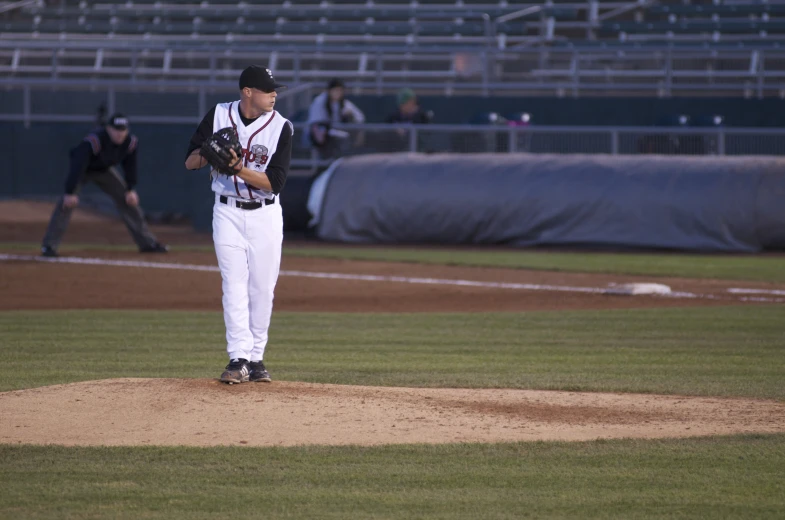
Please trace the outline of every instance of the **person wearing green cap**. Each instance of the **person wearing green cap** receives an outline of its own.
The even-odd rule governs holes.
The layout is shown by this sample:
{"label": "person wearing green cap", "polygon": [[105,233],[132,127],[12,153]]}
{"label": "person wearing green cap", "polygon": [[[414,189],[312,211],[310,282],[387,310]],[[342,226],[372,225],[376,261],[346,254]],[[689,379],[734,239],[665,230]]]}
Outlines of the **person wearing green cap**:
{"label": "person wearing green cap", "polygon": [[[385,119],[386,123],[399,125],[404,124],[413,124],[417,125],[430,123],[433,116],[431,111],[423,111],[418,103],[416,95],[411,88],[403,88],[397,94],[397,100],[398,108]],[[379,143],[380,151],[391,152],[398,152],[410,149],[409,132],[403,128],[396,128],[395,132],[397,136],[390,135],[381,143]],[[422,141],[421,136],[417,139],[416,149],[421,150]]]}
{"label": "person wearing green cap", "polygon": [[432,112],[424,110],[419,106],[415,92],[410,88],[402,88],[397,95],[398,109],[387,117],[386,122],[391,124],[398,123],[425,124],[430,123],[433,116]]}

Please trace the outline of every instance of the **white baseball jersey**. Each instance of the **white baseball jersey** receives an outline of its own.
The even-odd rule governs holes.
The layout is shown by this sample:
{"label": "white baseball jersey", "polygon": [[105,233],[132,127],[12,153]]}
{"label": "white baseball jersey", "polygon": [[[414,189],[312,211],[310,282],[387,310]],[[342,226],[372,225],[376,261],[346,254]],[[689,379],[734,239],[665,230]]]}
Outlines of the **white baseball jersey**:
{"label": "white baseball jersey", "polygon": [[[213,132],[228,127],[233,127],[236,131],[243,149],[243,165],[255,171],[262,172],[266,171],[267,163],[276,151],[282,130],[292,132],[291,123],[276,111],[264,113],[247,127],[243,123],[239,113],[239,100],[229,103],[221,103],[216,105],[213,123]],[[275,197],[274,193],[248,184],[236,176],[229,177],[218,174],[214,169],[211,173],[212,179],[212,189],[216,194],[221,195],[246,199],[269,199]]]}

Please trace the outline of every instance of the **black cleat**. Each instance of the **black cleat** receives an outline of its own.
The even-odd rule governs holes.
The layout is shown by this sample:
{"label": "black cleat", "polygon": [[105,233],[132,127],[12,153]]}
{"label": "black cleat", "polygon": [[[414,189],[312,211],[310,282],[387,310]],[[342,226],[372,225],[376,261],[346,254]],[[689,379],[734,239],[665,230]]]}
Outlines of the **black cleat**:
{"label": "black cleat", "polygon": [[152,245],[144,247],[140,249],[140,253],[167,253],[169,248],[165,245],[157,242]]}
{"label": "black cleat", "polygon": [[249,377],[249,381],[254,382],[271,382],[271,377],[264,364],[262,361],[258,361],[254,362],[253,361],[249,363],[250,374]]}
{"label": "black cleat", "polygon": [[231,384],[236,383],[241,383],[249,381],[249,365],[247,360],[242,358],[237,359],[232,359],[225,369],[220,378],[220,381]]}
{"label": "black cleat", "polygon": [[48,246],[43,246],[41,252],[41,256],[46,257],[57,257],[58,255],[57,251],[52,248]]}

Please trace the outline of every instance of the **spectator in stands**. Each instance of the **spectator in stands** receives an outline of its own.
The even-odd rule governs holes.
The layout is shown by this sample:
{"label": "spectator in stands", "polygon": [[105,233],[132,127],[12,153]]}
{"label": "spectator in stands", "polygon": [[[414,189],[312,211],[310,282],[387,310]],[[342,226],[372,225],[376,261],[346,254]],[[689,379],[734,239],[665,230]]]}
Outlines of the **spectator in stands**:
{"label": "spectator in stands", "polygon": [[362,111],[353,103],[345,97],[345,85],[341,79],[336,78],[329,82],[326,90],[314,99],[309,109],[307,124],[308,125],[310,142],[318,150],[321,158],[333,158],[341,155],[344,148],[348,142],[349,133],[333,128],[334,125],[342,123],[351,123],[360,124],[365,122],[365,117]]}
{"label": "spectator in stands", "polygon": [[[399,91],[397,95],[397,109],[393,112],[389,114],[385,121],[390,124],[427,124],[431,122],[433,117],[433,112],[429,111],[424,111],[419,105],[415,92],[410,88],[404,88]],[[377,143],[377,147],[382,151],[387,152],[397,152],[410,150],[409,131],[401,128],[396,128],[395,135],[386,133],[384,143]],[[423,141],[423,135],[418,135],[416,146],[418,151],[431,152],[433,147]]]}
{"label": "spectator in stands", "polygon": [[398,106],[397,110],[388,116],[386,120],[387,123],[402,123],[425,124],[430,123],[434,114],[430,111],[424,111],[419,105],[415,92],[409,88],[404,88],[397,93],[397,102]]}

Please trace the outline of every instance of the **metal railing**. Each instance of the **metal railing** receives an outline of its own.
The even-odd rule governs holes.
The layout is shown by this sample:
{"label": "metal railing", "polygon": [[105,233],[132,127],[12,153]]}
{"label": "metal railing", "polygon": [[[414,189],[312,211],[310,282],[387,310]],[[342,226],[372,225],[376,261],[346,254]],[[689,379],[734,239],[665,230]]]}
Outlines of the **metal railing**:
{"label": "metal railing", "polygon": [[[314,168],[327,165],[337,157],[375,153],[533,153],[626,155],[637,154],[738,156],[747,155],[785,156],[785,129],[716,127],[600,127],[566,126],[426,125],[394,125],[384,124],[336,125],[336,129],[345,131],[349,137],[336,143],[330,155],[326,155],[313,148],[307,138],[308,127],[305,123],[295,122],[296,139],[294,143],[292,166],[298,168]],[[93,124],[96,116],[76,113],[32,113],[30,99],[26,97],[20,111],[15,113],[0,113],[0,121],[14,121],[26,124],[68,122]],[[208,107],[200,107],[200,111],[189,116],[131,113],[132,123],[162,125],[183,124],[196,126]],[[308,85],[291,90],[290,96],[296,96],[307,92]]]}
{"label": "metal railing", "polygon": [[[412,5],[406,2],[364,5],[362,10],[358,10],[358,6],[321,2],[306,6],[283,4],[214,4],[195,2],[191,4],[145,3],[122,4],[118,3],[71,6],[47,6],[39,0],[27,0],[36,5],[25,10],[28,15],[51,20],[79,17],[86,21],[101,21],[110,16],[115,22],[141,20],[154,17],[168,21],[193,21],[195,26],[205,21],[240,19],[245,20],[280,20],[284,26],[291,17],[294,21],[326,19],[342,21],[363,19],[364,24],[389,21],[410,22],[415,35],[420,20],[437,18],[462,20],[478,18],[485,27],[485,36],[507,22],[515,21],[544,33],[547,28],[553,29],[554,16],[552,11],[559,13],[570,13],[576,18],[586,19],[582,26],[588,28],[597,27],[599,21],[613,18],[634,9],[641,9],[653,2],[649,0],[590,0],[559,3],[555,5],[546,3],[532,3],[513,5],[470,5],[449,3]],[[539,21],[535,24],[526,24],[522,18],[536,14]]]}
{"label": "metal railing", "polygon": [[536,153],[633,155],[644,154],[703,156],[756,155],[785,156],[785,129],[714,127],[595,127],[571,126],[424,125],[388,125],[384,124],[338,125],[334,128],[348,132],[348,137],[336,146],[332,157],[325,157],[309,148],[302,135],[308,131],[305,125],[295,125],[301,140],[294,154],[299,164],[314,167],[327,165],[334,157],[375,153]]}
{"label": "metal railing", "polygon": [[[367,124],[363,125],[337,125],[351,135],[338,151],[338,155],[387,152],[452,153],[563,153],[729,155],[785,155],[785,130],[762,128],[706,127],[621,127],[457,125],[402,125]],[[28,127],[35,123],[75,122],[92,124],[96,119],[98,105],[104,104],[109,112],[119,108],[129,113],[135,124],[175,124],[196,125],[214,103],[233,99],[237,92],[236,80],[226,82],[208,81],[196,83],[180,79],[175,94],[160,91],[160,84],[154,81],[131,84],[121,79],[106,80],[90,89],[84,80],[59,80],[56,90],[49,79],[4,78],[0,84],[5,83],[0,120],[20,122]],[[280,109],[287,117],[296,119],[310,104],[315,93],[321,90],[321,84],[305,83],[281,92],[278,99]],[[316,166],[330,161],[312,149],[305,135],[307,131],[304,123],[295,122],[298,137],[294,152],[297,165]],[[77,91],[67,94],[68,103],[58,98],[58,93],[70,89]]]}
{"label": "metal railing", "polygon": [[414,53],[410,49],[367,46],[321,48],[317,46],[273,45],[260,54],[258,47],[216,47],[197,42],[170,47],[161,43],[102,42],[100,47],[82,42],[13,42],[0,39],[0,86],[16,87],[41,80],[55,87],[101,88],[114,82],[127,84],[140,89],[152,87],[161,92],[174,91],[206,85],[213,89],[232,85],[240,71],[249,63],[268,63],[280,79],[292,83],[313,82],[321,84],[329,77],[345,77],[354,93],[387,93],[409,85],[423,94],[527,94],[575,96],[609,93],[670,97],[676,95],[728,95],[760,98],[785,95],[785,49],[759,47],[739,49],[730,45],[702,48],[667,46],[647,48],[539,47],[513,51],[471,47],[435,47]]}
{"label": "metal railing", "polygon": [[[185,124],[198,123],[206,112],[218,102],[234,99],[238,93],[237,80],[229,82],[204,81],[195,86],[192,81],[180,81],[170,85],[170,89],[181,93],[177,103],[173,104],[171,99],[155,99],[155,95],[166,96],[169,89],[162,89],[153,82],[139,82],[132,85],[123,80],[106,80],[88,90],[83,80],[62,80],[57,82],[57,90],[53,89],[53,83],[45,79],[21,79],[8,78],[0,80],[0,86],[6,86],[5,95],[15,94],[16,99],[5,105],[17,108],[12,112],[0,113],[0,121],[11,121],[22,122],[26,128],[35,122],[92,122],[97,116],[86,114],[84,103],[93,102],[96,109],[102,103],[109,114],[119,108],[133,105],[129,97],[143,94],[158,113],[140,114],[133,120],[140,123],[165,124]],[[303,83],[279,92],[276,102],[282,112],[288,114],[295,114],[309,106],[315,94],[321,90],[323,86],[310,83]],[[89,94],[90,99],[74,105],[67,103],[57,103],[57,92],[74,90]],[[171,88],[178,84],[180,88]]]}
{"label": "metal railing", "polygon": [[6,2],[0,3],[0,14],[8,13],[15,10],[22,9],[39,4],[41,0],[20,0],[13,2]]}

